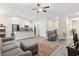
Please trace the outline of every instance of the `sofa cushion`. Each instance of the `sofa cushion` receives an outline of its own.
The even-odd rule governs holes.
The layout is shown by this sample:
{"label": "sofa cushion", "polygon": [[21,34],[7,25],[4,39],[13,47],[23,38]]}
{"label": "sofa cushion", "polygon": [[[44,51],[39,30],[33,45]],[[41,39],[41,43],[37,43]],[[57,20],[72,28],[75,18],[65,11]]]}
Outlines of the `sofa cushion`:
{"label": "sofa cushion", "polygon": [[24,52],[19,48],[15,48],[15,49],[7,51],[7,52],[2,53],[3,56],[16,56]]}
{"label": "sofa cushion", "polygon": [[18,56],[32,56],[32,52],[30,51],[26,51],[23,53],[19,53]]}
{"label": "sofa cushion", "polygon": [[14,44],[10,44],[8,45],[2,46],[2,52],[5,52],[13,49],[19,47],[15,44],[17,43],[12,43]]}
{"label": "sofa cushion", "polygon": [[2,39],[0,37],[0,55],[1,57],[1,53],[2,45]]}
{"label": "sofa cushion", "polygon": [[1,40],[4,42],[14,40],[14,38],[12,37],[6,37]]}
{"label": "sofa cushion", "polygon": [[2,46],[3,46],[15,43],[15,41],[6,41],[8,42],[3,42]]}

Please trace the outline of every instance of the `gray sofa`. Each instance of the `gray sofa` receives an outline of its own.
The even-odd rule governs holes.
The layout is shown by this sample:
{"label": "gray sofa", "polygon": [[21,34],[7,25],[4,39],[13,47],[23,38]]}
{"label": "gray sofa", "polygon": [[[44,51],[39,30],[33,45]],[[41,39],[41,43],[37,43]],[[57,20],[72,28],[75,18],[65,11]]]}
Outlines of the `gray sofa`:
{"label": "gray sofa", "polygon": [[0,37],[0,40],[2,40],[2,43],[0,43],[2,45],[0,51],[1,51],[1,55],[4,56],[32,56],[32,52],[28,50],[29,51],[24,51],[17,45],[15,40],[12,38],[5,38],[1,39]]}
{"label": "gray sofa", "polygon": [[2,43],[1,37],[0,39],[0,55],[1,57],[1,53]]}

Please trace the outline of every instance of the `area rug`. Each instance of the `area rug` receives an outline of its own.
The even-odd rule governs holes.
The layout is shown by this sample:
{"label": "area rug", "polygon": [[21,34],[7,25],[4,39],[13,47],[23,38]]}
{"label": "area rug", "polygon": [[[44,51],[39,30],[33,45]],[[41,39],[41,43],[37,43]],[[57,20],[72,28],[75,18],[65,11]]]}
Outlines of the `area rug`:
{"label": "area rug", "polygon": [[50,43],[49,41],[41,41],[39,42],[38,43],[38,53],[35,55],[40,56],[48,56],[54,53],[57,49],[57,47],[58,49],[60,45],[55,43],[55,42]]}

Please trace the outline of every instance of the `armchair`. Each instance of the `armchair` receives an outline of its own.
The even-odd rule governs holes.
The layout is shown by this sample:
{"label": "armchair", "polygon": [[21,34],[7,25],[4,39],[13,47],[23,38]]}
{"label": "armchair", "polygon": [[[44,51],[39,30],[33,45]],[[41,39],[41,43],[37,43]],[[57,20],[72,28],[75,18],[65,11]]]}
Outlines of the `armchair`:
{"label": "armchair", "polygon": [[57,34],[54,30],[54,32],[52,31],[48,31],[46,32],[47,36],[47,39],[50,41],[55,41],[57,38]]}

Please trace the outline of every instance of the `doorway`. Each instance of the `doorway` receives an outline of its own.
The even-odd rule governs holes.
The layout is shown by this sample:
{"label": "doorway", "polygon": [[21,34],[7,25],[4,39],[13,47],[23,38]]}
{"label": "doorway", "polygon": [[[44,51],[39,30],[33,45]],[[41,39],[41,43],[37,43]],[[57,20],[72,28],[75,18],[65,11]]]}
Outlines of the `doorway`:
{"label": "doorway", "polygon": [[19,31],[19,25],[17,24],[12,24],[12,34],[11,35],[14,39],[15,37],[15,32],[18,31]]}
{"label": "doorway", "polygon": [[72,29],[75,29],[78,35],[79,38],[79,20],[72,20]]}

